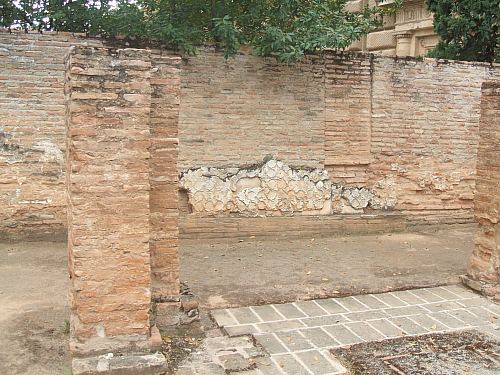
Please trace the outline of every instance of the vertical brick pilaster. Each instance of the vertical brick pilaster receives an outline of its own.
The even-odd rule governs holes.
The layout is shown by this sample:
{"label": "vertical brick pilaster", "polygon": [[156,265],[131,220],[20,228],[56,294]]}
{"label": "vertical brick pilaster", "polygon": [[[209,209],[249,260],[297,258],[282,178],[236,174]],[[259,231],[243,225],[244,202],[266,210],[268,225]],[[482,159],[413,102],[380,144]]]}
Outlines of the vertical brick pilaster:
{"label": "vertical brick pilaster", "polygon": [[371,79],[372,63],[371,58],[361,55],[325,54],[325,65],[325,165],[338,166],[347,166],[366,165],[370,163],[372,158],[371,151],[371,94],[372,84]]}
{"label": "vertical brick pilaster", "polygon": [[177,300],[179,293],[179,261],[177,249],[178,233],[178,178],[177,167],[178,145],[178,123],[180,96],[180,58],[168,56],[164,57],[153,56],[153,64],[154,76],[151,81],[152,92],[150,121],[151,143],[150,176],[151,238],[150,242],[152,271],[152,291],[153,299],[159,302]]}
{"label": "vertical brick pilaster", "polygon": [[108,351],[134,349],[147,346],[150,326],[149,312],[151,305],[150,232],[149,160],[150,134],[149,124],[151,93],[151,63],[148,51],[131,49],[115,50],[78,47],[70,55],[67,133],[67,176],[70,274],[71,278],[71,349],[74,354],[79,355]]}
{"label": "vertical brick pilaster", "polygon": [[500,81],[487,81],[482,85],[481,116],[479,130],[479,146],[478,153],[475,204],[475,218],[478,225],[475,248],[468,265],[468,275],[472,280],[483,282],[482,291],[500,301],[500,226],[499,222],[500,208]]}

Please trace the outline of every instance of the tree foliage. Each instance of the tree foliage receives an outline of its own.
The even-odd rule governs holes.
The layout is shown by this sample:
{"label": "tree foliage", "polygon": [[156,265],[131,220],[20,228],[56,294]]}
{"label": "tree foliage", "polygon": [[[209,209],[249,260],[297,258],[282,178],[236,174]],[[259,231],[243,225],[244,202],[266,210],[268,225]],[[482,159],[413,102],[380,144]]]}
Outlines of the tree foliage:
{"label": "tree foliage", "polygon": [[499,35],[500,9],[500,4],[498,0],[427,0],[427,6],[434,14],[434,28],[441,40],[434,50],[429,53],[431,57],[473,61],[486,61],[491,62],[500,60],[500,39]]}
{"label": "tree foliage", "polygon": [[279,61],[290,62],[298,60],[306,53],[328,48],[343,49],[380,25],[385,14],[392,11],[396,7],[365,7],[359,12],[349,13],[345,8],[347,0],[120,0],[116,1],[104,0],[0,0],[0,26],[28,29],[80,32],[108,37],[120,36],[139,41],[154,41],[171,48],[193,54],[198,46],[208,43],[221,47],[224,51],[226,58],[235,54],[241,43],[251,44],[260,55],[275,56]]}

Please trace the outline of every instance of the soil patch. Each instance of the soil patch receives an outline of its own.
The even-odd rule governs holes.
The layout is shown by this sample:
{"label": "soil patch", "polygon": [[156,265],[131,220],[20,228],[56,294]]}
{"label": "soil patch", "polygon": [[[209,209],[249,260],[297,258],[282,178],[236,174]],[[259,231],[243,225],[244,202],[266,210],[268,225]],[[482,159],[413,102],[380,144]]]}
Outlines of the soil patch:
{"label": "soil patch", "polygon": [[500,371],[500,342],[488,336],[475,331],[463,331],[454,333],[440,334],[434,334],[358,344],[349,347],[332,350],[332,354],[336,356],[349,371],[353,375],[498,375]]}

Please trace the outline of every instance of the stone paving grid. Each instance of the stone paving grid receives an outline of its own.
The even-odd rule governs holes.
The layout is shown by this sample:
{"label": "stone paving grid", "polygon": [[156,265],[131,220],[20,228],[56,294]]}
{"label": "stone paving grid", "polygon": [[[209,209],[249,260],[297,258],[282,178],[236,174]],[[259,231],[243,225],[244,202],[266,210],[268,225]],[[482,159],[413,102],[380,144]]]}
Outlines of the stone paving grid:
{"label": "stone paving grid", "polygon": [[[213,311],[212,315],[217,323],[229,336],[252,335],[255,339],[270,355],[272,363],[284,374],[342,374],[346,371],[330,354],[328,350],[337,347],[358,343],[419,334],[445,332],[466,329],[477,329],[500,338],[497,321],[500,317],[500,306],[499,306],[460,286],[447,286],[431,288],[319,300],[295,302],[288,304],[260,306],[218,310]],[[251,374],[265,374],[258,365]]]}

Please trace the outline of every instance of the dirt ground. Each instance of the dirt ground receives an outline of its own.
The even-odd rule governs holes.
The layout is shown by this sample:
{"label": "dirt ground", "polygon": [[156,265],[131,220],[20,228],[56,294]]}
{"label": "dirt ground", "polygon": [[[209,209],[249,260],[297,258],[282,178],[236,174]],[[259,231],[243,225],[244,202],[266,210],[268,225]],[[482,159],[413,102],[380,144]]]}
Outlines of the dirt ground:
{"label": "dirt ground", "polygon": [[251,239],[237,240],[233,239],[203,241],[187,240],[181,241],[181,280],[187,284],[205,307],[212,308],[232,307],[366,293],[458,283],[458,276],[465,273],[467,260],[473,248],[474,226],[456,226],[439,229],[433,228],[427,232],[317,238],[266,240]]}
{"label": "dirt ground", "polygon": [[[204,308],[252,305],[264,303],[400,289],[458,282],[458,276],[464,273],[467,259],[473,247],[474,226],[458,226],[425,233],[404,233],[345,237],[262,240],[251,238],[240,240],[183,240],[180,245],[181,263],[181,278],[200,299]],[[69,375],[68,336],[65,325],[68,318],[67,291],[68,284],[65,243],[43,242],[0,243],[0,353],[0,374],[47,375]]]}
{"label": "dirt ground", "polygon": [[63,375],[70,374],[68,347],[68,334],[64,323],[69,317],[67,294],[68,283],[66,247],[65,243],[37,242],[25,242],[13,244],[0,242],[0,374],[5,375]]}
{"label": "dirt ground", "polygon": [[398,338],[384,341],[363,343],[344,348],[332,350],[333,354],[340,359],[343,365],[349,369],[349,374],[356,375],[426,375],[430,374],[449,375],[498,375],[500,371],[500,343],[475,330],[451,333],[423,335],[424,336]]}

